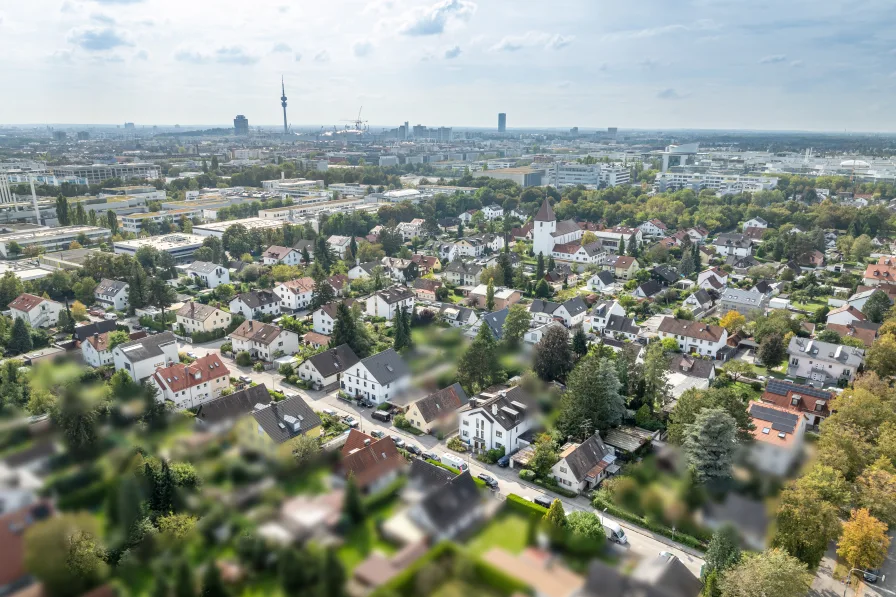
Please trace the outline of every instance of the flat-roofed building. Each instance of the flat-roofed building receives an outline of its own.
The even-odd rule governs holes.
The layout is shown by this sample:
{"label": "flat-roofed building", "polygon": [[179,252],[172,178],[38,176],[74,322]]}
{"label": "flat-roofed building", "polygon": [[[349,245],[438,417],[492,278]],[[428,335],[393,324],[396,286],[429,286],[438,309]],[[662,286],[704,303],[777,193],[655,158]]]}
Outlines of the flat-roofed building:
{"label": "flat-roofed building", "polygon": [[71,176],[87,179],[88,184],[99,184],[107,180],[116,178],[124,180],[133,179],[157,179],[161,177],[161,169],[159,165],[148,163],[127,163],[119,164],[110,164],[76,165],[55,166],[53,169],[56,175]]}
{"label": "flat-roofed building", "polygon": [[214,236],[222,238],[225,231],[232,226],[239,224],[243,226],[249,231],[254,230],[277,229],[281,228],[284,224],[280,221],[275,219],[267,219],[255,217],[219,222],[213,222],[195,226],[193,228],[193,234],[198,235],[203,237]]}
{"label": "flat-roofed building", "polygon": [[108,239],[112,235],[108,229],[94,226],[66,226],[62,227],[48,228],[43,227],[33,230],[0,234],[0,254],[5,258],[9,258],[9,247],[14,243],[24,252],[30,247],[37,247],[46,252],[68,249],[71,244],[83,235],[92,243]]}
{"label": "flat-roofed building", "polygon": [[115,254],[124,254],[134,256],[142,246],[151,246],[160,251],[166,252],[172,255],[177,263],[187,263],[192,262],[193,253],[201,246],[205,237],[193,234],[181,233],[174,233],[167,235],[150,237],[132,240],[115,242],[113,246]]}

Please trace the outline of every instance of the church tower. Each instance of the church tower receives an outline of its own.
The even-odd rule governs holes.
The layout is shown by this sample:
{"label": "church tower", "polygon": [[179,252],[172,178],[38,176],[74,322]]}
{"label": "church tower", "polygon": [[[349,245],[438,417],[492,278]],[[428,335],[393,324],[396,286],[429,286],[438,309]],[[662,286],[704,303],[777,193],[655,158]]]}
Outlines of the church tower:
{"label": "church tower", "polygon": [[554,239],[552,235],[556,230],[557,223],[555,215],[546,197],[534,220],[533,235],[533,250],[536,256],[540,253],[546,257],[550,257],[552,253],[554,245]]}

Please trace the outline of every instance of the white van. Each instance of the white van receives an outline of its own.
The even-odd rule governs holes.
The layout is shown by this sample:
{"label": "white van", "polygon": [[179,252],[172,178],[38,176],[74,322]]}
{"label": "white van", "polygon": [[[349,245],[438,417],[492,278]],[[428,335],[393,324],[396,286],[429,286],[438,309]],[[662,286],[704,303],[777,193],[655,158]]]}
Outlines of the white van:
{"label": "white van", "polygon": [[623,545],[627,544],[627,538],[621,526],[615,522],[602,517],[601,521],[606,535],[610,541]]}
{"label": "white van", "polygon": [[459,470],[464,471],[468,470],[468,466],[466,462],[462,459],[458,457],[448,453],[443,453],[441,457],[441,462]]}

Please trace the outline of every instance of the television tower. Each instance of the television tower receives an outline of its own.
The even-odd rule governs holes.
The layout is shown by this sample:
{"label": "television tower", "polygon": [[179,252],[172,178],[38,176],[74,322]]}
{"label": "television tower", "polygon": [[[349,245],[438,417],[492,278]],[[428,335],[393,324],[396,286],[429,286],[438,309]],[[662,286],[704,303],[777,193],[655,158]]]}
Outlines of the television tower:
{"label": "television tower", "polygon": [[284,136],[288,135],[288,129],[286,109],[287,107],[287,98],[285,94],[285,86],[282,75],[281,78],[281,89],[282,87],[281,103],[283,110],[283,116]]}

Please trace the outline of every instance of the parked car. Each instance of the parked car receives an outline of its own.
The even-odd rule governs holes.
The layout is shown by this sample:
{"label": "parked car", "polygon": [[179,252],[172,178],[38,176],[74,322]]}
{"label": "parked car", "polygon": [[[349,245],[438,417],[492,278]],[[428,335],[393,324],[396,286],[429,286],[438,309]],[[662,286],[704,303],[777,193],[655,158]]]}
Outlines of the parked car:
{"label": "parked car", "polygon": [[372,408],[374,405],[374,403],[368,399],[362,399],[357,403],[361,406],[365,408]]}
{"label": "parked car", "polygon": [[133,325],[132,328],[133,331],[142,331],[143,329],[144,328],[140,325]]}
{"label": "parked car", "polygon": [[866,582],[873,584],[879,580],[881,576],[881,568],[874,568],[872,569],[867,569],[863,571],[863,577]]}
{"label": "parked car", "polygon": [[239,379],[240,381],[247,384],[252,382],[252,380],[249,376],[245,375],[243,375],[239,377]]}
{"label": "parked car", "polygon": [[533,500],[534,503],[541,506],[546,508],[550,508],[552,502],[549,498],[542,496],[536,496]]}
{"label": "parked car", "polygon": [[620,524],[602,517],[602,524],[604,528],[605,534],[609,540],[618,544],[623,545],[627,544],[628,540]]}
{"label": "parked car", "polygon": [[329,416],[335,417],[336,415],[336,411],[332,409],[323,409],[321,412]]}
{"label": "parked car", "polygon": [[371,415],[372,418],[385,422],[389,422],[391,419],[391,415],[386,411],[375,410]]}
{"label": "parked car", "polygon": [[395,435],[391,436],[391,437],[396,446],[400,448],[404,446],[405,445],[405,441],[399,436]]}
{"label": "parked car", "polygon": [[436,462],[441,462],[441,460],[439,456],[435,453],[430,451],[426,451],[428,452],[423,452],[423,454],[421,454],[421,458],[428,460],[432,460]]}
{"label": "parked car", "polygon": [[193,359],[197,359],[199,357],[193,352],[188,352],[186,353],[188,357]]}
{"label": "parked car", "polygon": [[108,313],[102,316],[106,320],[112,321],[113,320],[117,320],[118,316],[114,313]]}
{"label": "parked car", "polygon": [[416,456],[420,456],[422,452],[422,451],[418,446],[410,444],[406,444],[406,448],[410,453],[415,455]]}
{"label": "parked car", "polygon": [[485,473],[480,473],[477,477],[485,483],[488,488],[493,489],[498,489],[498,482],[496,479]]}
{"label": "parked car", "polygon": [[505,455],[497,460],[497,465],[500,467],[505,468],[509,466],[510,461],[510,457],[509,455]]}
{"label": "parked car", "polygon": [[355,428],[359,427],[359,422],[352,417],[351,416],[347,416],[343,418],[343,422],[351,428]]}
{"label": "parked car", "polygon": [[370,435],[375,438],[378,439],[385,437],[385,433],[379,430],[373,430],[375,431],[371,431]]}

